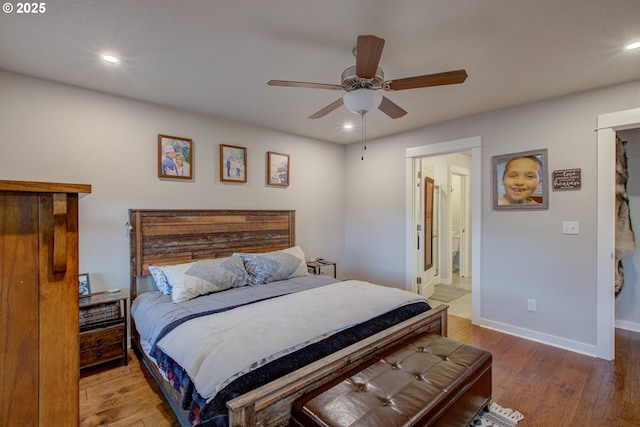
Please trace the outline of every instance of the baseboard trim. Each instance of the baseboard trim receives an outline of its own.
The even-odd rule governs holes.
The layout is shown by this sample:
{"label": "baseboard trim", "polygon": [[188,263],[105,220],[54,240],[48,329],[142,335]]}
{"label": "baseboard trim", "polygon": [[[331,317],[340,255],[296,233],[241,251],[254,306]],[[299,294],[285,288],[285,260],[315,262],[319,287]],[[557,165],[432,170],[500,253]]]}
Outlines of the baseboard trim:
{"label": "baseboard trim", "polygon": [[534,331],[482,318],[477,325],[493,330],[526,339],[543,344],[586,355],[593,357],[597,357],[597,349],[595,345],[588,344],[565,339],[555,336]]}
{"label": "baseboard trim", "polygon": [[640,332],[640,323],[623,320],[617,319],[615,321],[615,327],[621,329],[636,332]]}

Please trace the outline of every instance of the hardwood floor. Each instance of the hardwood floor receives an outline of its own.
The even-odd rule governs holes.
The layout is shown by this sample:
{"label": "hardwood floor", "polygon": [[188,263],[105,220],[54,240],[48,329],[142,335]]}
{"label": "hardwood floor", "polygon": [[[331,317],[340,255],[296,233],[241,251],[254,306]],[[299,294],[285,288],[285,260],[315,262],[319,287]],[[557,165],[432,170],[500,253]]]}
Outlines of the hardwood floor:
{"label": "hardwood floor", "polygon": [[[520,411],[526,417],[517,427],[581,426],[616,427],[640,426],[640,333],[616,330],[616,361],[610,362],[593,358],[471,325],[470,320],[449,315],[449,337],[489,350],[493,355],[493,400],[503,406]],[[168,405],[151,377],[144,372],[136,356],[131,351],[129,365],[84,372],[80,381],[80,425],[84,427],[103,426],[170,427],[179,426]]]}

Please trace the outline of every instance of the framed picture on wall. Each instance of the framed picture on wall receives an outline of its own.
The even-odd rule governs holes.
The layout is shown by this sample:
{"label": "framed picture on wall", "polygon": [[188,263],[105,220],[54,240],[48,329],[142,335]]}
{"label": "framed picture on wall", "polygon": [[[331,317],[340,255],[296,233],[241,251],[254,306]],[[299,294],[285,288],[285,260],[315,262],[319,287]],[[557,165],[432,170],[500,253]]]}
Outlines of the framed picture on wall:
{"label": "framed picture on wall", "polygon": [[243,147],[224,145],[220,144],[220,182],[238,182],[247,183],[247,148]]}
{"label": "framed picture on wall", "polygon": [[83,298],[91,296],[90,280],[89,275],[90,274],[85,273],[83,274],[79,274],[79,298]]}
{"label": "framed picture on wall", "polygon": [[192,170],[194,151],[193,141],[190,139],[173,136],[158,134],[158,177],[162,178],[179,179],[192,179],[193,175]]}
{"label": "framed picture on wall", "polygon": [[290,180],[290,156],[287,154],[272,152],[268,152],[267,165],[268,163],[267,181],[268,185],[285,186],[289,186]]}
{"label": "framed picture on wall", "polygon": [[494,210],[510,209],[515,210],[540,209],[548,209],[547,149],[536,150],[502,155],[492,157],[492,171],[493,205]]}

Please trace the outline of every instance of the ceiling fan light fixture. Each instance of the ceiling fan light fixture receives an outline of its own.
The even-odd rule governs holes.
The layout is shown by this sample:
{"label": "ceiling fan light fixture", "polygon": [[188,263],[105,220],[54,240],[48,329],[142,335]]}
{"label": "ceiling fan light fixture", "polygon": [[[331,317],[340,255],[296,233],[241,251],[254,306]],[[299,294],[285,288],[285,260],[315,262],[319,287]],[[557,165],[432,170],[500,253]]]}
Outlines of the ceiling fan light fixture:
{"label": "ceiling fan light fixture", "polygon": [[382,94],[373,89],[362,88],[346,93],[343,97],[343,102],[347,109],[352,112],[358,114],[365,114],[379,107],[383,98]]}
{"label": "ceiling fan light fixture", "polygon": [[109,54],[105,54],[101,55],[101,57],[106,62],[115,64],[120,62],[119,58],[116,57],[116,56]]}
{"label": "ceiling fan light fixture", "polygon": [[627,51],[628,50],[632,50],[640,48],[640,41],[636,41],[636,42],[631,43],[626,46]]}

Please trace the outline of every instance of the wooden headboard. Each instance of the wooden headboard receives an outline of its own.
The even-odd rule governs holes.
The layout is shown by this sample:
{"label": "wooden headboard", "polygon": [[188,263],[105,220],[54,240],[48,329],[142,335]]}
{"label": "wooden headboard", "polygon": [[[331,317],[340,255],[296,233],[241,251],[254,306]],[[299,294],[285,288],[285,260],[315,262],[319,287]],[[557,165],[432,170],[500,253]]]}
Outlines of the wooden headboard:
{"label": "wooden headboard", "polygon": [[137,295],[137,277],[149,275],[148,266],[153,265],[164,265],[184,263],[196,260],[231,256],[235,252],[260,253],[284,249],[295,246],[295,211],[273,210],[147,210],[129,209],[130,241],[131,302]]}

